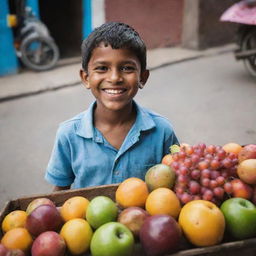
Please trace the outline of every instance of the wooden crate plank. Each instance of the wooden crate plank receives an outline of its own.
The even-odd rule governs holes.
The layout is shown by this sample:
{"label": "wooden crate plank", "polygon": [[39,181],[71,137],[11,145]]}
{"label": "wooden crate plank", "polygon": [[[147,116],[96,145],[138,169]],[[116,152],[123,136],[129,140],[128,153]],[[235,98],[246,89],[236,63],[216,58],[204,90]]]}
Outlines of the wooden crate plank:
{"label": "wooden crate plank", "polygon": [[256,254],[256,238],[252,238],[252,239],[243,240],[224,243],[219,245],[201,248],[197,248],[186,250],[180,251],[176,253],[172,254],[169,255],[173,256],[195,256],[193,255],[202,256],[225,256],[229,255],[236,256],[255,256]]}
{"label": "wooden crate plank", "polygon": [[[113,200],[115,200],[115,194],[118,184],[114,184],[112,185],[107,185],[77,189],[68,190],[55,192],[47,194],[41,194],[25,197],[20,198],[7,202],[4,207],[0,213],[0,223],[2,222],[4,217],[10,212],[17,209],[26,210],[29,203],[33,200],[37,198],[44,197],[51,199],[57,206],[61,206],[65,201],[71,197],[76,196],[84,196],[90,200],[97,196],[103,195],[109,197]],[[181,250],[175,253],[166,255],[167,256],[224,256],[228,255],[237,256],[256,256],[256,238],[249,239],[240,241],[227,242],[219,245],[201,248],[191,248],[191,246],[185,243],[181,245]],[[136,251],[134,255],[144,255],[140,245],[137,245]],[[87,256],[90,254],[86,254]]]}

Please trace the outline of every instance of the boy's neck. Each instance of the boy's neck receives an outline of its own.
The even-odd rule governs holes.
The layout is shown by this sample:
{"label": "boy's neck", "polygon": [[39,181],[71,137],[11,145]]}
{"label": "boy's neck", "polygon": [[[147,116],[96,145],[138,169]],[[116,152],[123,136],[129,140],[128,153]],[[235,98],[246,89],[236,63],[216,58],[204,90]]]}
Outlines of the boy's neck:
{"label": "boy's neck", "polygon": [[136,117],[136,111],[133,103],[129,104],[131,105],[127,105],[127,107],[121,110],[117,111],[109,111],[106,109],[99,106],[96,106],[96,107],[94,111],[94,123],[95,127],[97,127],[103,125],[117,126],[122,125],[126,123],[134,122]]}
{"label": "boy's neck", "polygon": [[94,125],[102,134],[107,141],[116,149],[120,149],[126,137],[134,123],[136,119],[136,110],[132,103],[121,110],[117,111],[109,110],[105,108],[101,108],[101,106],[96,106],[94,113]]}

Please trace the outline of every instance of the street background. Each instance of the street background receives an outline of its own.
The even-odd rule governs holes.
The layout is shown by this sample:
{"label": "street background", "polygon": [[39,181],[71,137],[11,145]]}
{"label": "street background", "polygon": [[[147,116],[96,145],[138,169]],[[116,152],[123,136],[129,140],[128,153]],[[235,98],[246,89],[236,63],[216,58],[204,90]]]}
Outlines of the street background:
{"label": "street background", "polygon": [[[162,114],[170,119],[181,142],[192,144],[201,142],[222,145],[231,141],[243,144],[256,143],[256,117],[255,113],[256,85],[255,80],[245,70],[242,62],[236,62],[233,55],[234,44],[204,51],[190,51],[179,48],[151,50],[148,57],[151,74],[147,84],[138,94],[135,99],[140,104]],[[61,66],[49,71],[37,73],[32,71],[25,71],[19,74],[0,78],[0,136],[1,146],[0,161],[1,165],[0,194],[0,208],[3,208],[5,202],[19,197],[51,192],[52,188],[44,179],[44,174],[51,152],[58,124],[63,121],[86,109],[93,100],[90,91],[86,90],[79,81],[78,71],[80,67],[79,62],[67,65]]]}

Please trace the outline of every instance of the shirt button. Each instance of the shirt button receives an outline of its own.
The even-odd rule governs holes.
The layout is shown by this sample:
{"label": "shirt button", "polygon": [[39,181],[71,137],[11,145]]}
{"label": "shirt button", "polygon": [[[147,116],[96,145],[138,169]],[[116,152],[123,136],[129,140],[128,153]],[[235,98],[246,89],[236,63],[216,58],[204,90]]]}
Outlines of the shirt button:
{"label": "shirt button", "polygon": [[119,171],[115,171],[115,175],[119,175],[120,172]]}

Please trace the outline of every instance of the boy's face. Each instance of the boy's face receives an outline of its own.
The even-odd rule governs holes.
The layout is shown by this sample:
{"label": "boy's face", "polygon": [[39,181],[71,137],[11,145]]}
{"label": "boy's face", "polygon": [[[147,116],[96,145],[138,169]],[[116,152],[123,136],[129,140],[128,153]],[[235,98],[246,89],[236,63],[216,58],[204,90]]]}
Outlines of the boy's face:
{"label": "boy's face", "polygon": [[109,110],[116,111],[124,108],[131,103],[138,90],[139,83],[145,84],[149,75],[148,70],[141,72],[141,66],[137,57],[129,49],[114,49],[110,46],[105,46],[102,44],[93,50],[88,66],[88,72],[81,70],[80,72],[81,78],[87,88],[92,90],[92,92],[97,101],[97,107],[102,107]]}

